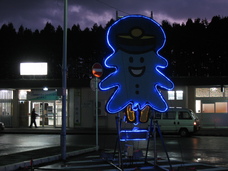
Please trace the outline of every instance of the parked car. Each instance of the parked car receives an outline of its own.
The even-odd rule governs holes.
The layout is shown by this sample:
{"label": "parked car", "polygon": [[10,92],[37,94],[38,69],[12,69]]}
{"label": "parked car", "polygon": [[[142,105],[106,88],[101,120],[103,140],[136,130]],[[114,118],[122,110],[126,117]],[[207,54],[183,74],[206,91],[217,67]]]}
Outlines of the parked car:
{"label": "parked car", "polygon": [[186,108],[169,108],[167,111],[162,113],[158,112],[155,113],[155,119],[157,120],[158,124],[160,127],[161,132],[166,133],[176,133],[181,135],[182,136],[187,136],[192,133],[194,133],[200,130],[200,123],[198,118],[195,113],[191,110]]}
{"label": "parked car", "polygon": [[5,128],[5,126],[3,122],[0,122],[0,130],[4,130]]}

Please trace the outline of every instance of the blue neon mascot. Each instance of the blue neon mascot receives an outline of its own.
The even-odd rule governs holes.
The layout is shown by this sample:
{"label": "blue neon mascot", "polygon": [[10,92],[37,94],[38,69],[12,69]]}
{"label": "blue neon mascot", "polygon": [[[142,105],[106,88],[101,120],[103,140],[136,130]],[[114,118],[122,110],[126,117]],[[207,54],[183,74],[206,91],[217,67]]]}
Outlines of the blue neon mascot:
{"label": "blue neon mascot", "polygon": [[[107,68],[113,68],[116,70],[110,74],[99,83],[99,89],[104,90],[115,89],[106,106],[107,111],[112,114],[119,112],[126,108],[129,112],[140,111],[147,110],[150,108],[162,112],[166,111],[168,107],[166,102],[157,88],[160,88],[170,90],[174,87],[173,83],[158,69],[167,67],[168,63],[167,60],[158,54],[159,50],[165,45],[165,33],[159,24],[152,19],[148,17],[140,15],[129,15],[118,20],[108,29],[107,36],[107,40],[108,44],[113,51],[114,52],[105,59],[104,63]],[[132,114],[131,118],[135,123],[139,116],[133,116]]]}

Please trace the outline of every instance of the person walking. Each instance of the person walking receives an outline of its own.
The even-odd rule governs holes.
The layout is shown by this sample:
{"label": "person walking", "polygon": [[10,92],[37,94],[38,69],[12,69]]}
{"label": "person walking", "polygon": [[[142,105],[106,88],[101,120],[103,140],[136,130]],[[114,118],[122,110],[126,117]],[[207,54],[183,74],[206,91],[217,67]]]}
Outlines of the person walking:
{"label": "person walking", "polygon": [[35,126],[37,129],[36,120],[36,116],[37,116],[39,115],[35,113],[35,108],[33,108],[31,115],[31,121],[30,128],[32,128],[32,127],[33,122]]}

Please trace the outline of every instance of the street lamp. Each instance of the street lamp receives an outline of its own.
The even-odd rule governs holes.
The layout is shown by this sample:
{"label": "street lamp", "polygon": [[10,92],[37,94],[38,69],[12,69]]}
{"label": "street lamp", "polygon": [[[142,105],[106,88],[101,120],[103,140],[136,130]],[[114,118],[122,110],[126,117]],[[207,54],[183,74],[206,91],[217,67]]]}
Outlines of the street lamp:
{"label": "street lamp", "polygon": [[68,4],[68,0],[64,0],[64,26],[63,43],[63,53],[62,70],[62,122],[61,139],[61,152],[62,160],[66,160],[66,96],[67,80],[67,76],[66,78],[67,72],[67,18]]}

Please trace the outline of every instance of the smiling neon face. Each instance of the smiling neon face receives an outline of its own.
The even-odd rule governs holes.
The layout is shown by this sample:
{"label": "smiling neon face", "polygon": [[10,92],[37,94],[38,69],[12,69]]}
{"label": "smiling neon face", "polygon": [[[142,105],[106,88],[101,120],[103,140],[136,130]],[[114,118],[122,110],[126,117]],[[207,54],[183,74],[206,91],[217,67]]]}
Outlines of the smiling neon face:
{"label": "smiling neon face", "polygon": [[141,110],[148,106],[156,110],[161,111],[167,110],[167,104],[157,88],[163,88],[168,90],[173,88],[173,83],[164,75],[158,70],[161,68],[165,68],[167,65],[167,61],[157,53],[163,47],[165,40],[165,35],[161,27],[153,20],[147,17],[139,15],[132,15],[120,19],[113,24],[109,29],[107,35],[107,42],[114,52],[106,58],[104,63],[106,67],[115,69],[115,71],[102,80],[99,85],[101,90],[107,90],[115,88],[114,92],[107,103],[106,108],[109,113],[116,113],[124,109],[129,105],[131,105],[133,111]]}
{"label": "smiling neon face", "polygon": [[145,71],[145,66],[141,67],[128,67],[129,71],[132,76],[139,77],[143,75]]}
{"label": "smiling neon face", "polygon": [[[144,64],[143,65],[144,61],[144,57],[140,57],[140,62],[142,66],[129,66],[128,69],[130,74],[135,77],[139,77],[143,75],[145,71],[146,68]],[[132,63],[134,62],[134,59],[132,55],[130,58],[129,56],[129,62]]]}

